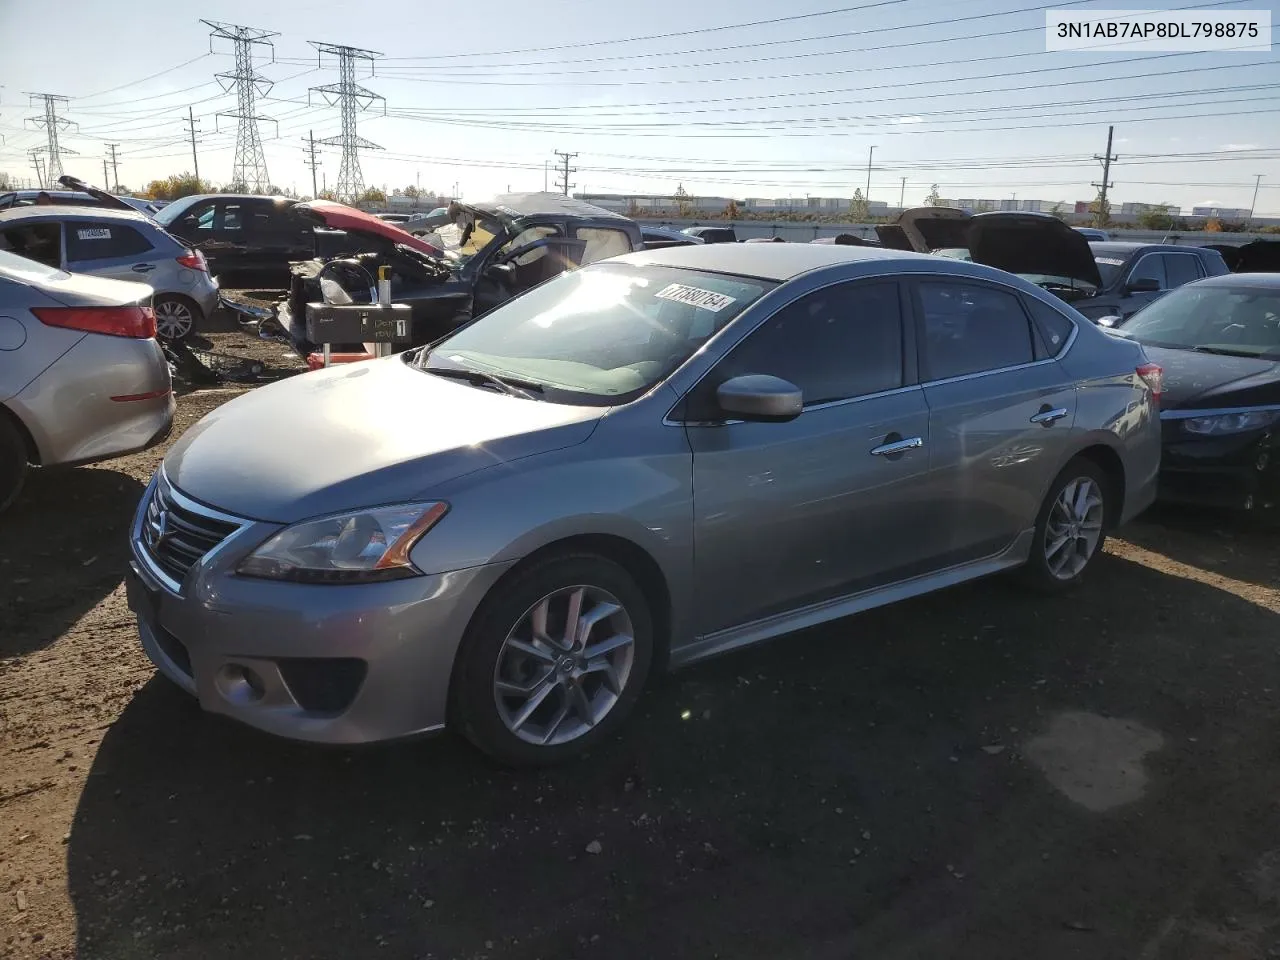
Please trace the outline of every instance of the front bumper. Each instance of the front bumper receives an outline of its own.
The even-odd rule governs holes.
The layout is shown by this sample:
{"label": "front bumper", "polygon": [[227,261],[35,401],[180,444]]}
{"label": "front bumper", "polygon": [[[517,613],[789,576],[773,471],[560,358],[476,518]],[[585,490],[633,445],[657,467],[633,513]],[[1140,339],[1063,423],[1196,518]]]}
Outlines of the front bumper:
{"label": "front bumper", "polygon": [[[387,740],[439,730],[446,722],[449,685],[456,651],[478,603],[510,564],[498,564],[392,582],[358,585],[307,585],[240,577],[233,568],[280,525],[248,521],[192,565],[180,583],[156,563],[141,535],[147,506],[160,475],[146,492],[131,531],[132,561],[127,583],[130,607],[137,617],[142,647],[161,673],[198,698],[203,708],[276,735],[306,741],[345,744]],[[178,491],[166,490],[190,505]]]}
{"label": "front bumper", "polygon": [[1165,425],[1166,435],[1159,481],[1159,500],[1168,503],[1180,503],[1236,510],[1256,510],[1269,509],[1280,504],[1280,452],[1270,431],[1253,431],[1247,434],[1189,439],[1170,435],[1179,429],[1176,421]]}

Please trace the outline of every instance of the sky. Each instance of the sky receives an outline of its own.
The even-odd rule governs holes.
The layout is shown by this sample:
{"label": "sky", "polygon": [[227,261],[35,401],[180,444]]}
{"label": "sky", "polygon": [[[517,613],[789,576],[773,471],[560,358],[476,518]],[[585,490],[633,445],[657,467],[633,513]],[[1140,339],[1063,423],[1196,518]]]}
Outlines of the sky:
{"label": "sky", "polygon": [[[855,187],[893,205],[921,203],[934,183],[943,198],[1087,200],[1094,196],[1110,123],[1114,128],[1111,200],[1250,208],[1258,174],[1257,216],[1280,216],[1280,64],[1276,51],[1203,53],[1045,52],[1044,3],[1033,0],[800,0],[784,5],[753,0],[551,0],[434,5],[415,0],[387,0],[366,6],[320,0],[225,0],[192,7],[167,0],[131,0],[126,7],[93,0],[65,0],[59,5],[57,57],[44,43],[8,44],[0,71],[0,172],[34,178],[28,150],[46,143],[27,92],[62,94],[64,170],[97,185],[108,143],[116,143],[120,184],[137,189],[152,179],[192,170],[187,107],[196,116],[200,174],[218,184],[231,180],[236,136],[236,96],[224,92],[214,75],[236,69],[230,41],[213,38],[200,17],[278,33],[256,49],[255,69],[274,84],[256,104],[267,167],[273,184],[306,196],[312,191],[302,138],[328,139],[341,133],[339,110],[309,88],[338,81],[337,62],[308,41],[362,47],[382,56],[358,62],[358,82],[380,97],[358,119],[358,133],[384,149],[360,151],[364,182],[389,189],[407,185],[468,198],[555,186],[554,150],[573,152],[573,192],[671,193],[681,184],[690,194],[748,198],[851,196]],[[0,36],[32,36],[31,23],[49,25],[46,3],[0,0]],[[1268,10],[1280,27],[1278,0],[1167,0],[1165,9]],[[318,174],[332,186],[342,163],[339,147],[323,146]],[[1114,0],[1068,0],[1052,6],[1082,9],[1152,8]]]}

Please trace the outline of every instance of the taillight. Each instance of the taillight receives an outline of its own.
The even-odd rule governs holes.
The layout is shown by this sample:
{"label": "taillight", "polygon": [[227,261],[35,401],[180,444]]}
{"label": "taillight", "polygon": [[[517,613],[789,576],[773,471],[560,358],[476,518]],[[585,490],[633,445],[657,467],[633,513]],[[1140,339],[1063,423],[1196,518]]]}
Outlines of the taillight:
{"label": "taillight", "polygon": [[1149,362],[1136,367],[1136,373],[1145,382],[1157,402],[1161,399],[1163,391],[1163,368],[1158,364]]}
{"label": "taillight", "polygon": [[187,268],[204,272],[207,272],[207,261],[202,251],[198,250],[192,250],[176,258],[177,263]]}
{"label": "taillight", "polygon": [[110,307],[82,307],[32,308],[32,312],[44,325],[99,334],[135,338],[151,338],[156,336],[156,324],[153,310],[150,306],[131,305]]}

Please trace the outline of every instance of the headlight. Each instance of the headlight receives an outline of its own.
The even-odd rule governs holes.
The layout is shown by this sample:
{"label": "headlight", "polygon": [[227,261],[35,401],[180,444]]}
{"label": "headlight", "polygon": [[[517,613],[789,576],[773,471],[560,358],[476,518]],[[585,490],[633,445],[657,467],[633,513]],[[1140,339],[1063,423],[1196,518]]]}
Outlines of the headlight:
{"label": "headlight", "polygon": [[444,502],[424,502],[373,508],[297,523],[277,533],[259,547],[239,565],[237,572],[246,576],[311,583],[357,583],[398,579],[421,574],[409,561],[409,552],[419,539],[446,514],[448,507]]}
{"label": "headlight", "polygon": [[1280,415],[1280,411],[1259,411],[1224,414],[1186,419],[1182,422],[1186,431],[1193,434],[1211,436],[1231,434],[1264,428],[1272,424]]}

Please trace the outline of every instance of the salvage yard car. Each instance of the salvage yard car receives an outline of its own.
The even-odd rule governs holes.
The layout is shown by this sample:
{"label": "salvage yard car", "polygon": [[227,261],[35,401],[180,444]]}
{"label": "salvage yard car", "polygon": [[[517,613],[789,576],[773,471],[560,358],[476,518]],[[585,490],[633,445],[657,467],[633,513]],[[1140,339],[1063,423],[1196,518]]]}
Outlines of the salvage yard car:
{"label": "salvage yard car", "polygon": [[1159,491],[1160,499],[1241,510],[1270,509],[1280,504],[1280,448],[1276,440],[1276,426],[1280,421],[1280,273],[1248,273],[1211,278],[1186,285],[1122,322],[1115,332],[1140,343],[1165,372],[1162,416],[1164,448]]}
{"label": "salvage yard car", "polygon": [[148,657],[206,709],[280,735],[329,743],[380,740],[454,727],[488,754],[513,763],[552,762],[597,745],[622,723],[651,673],[990,573],[1018,569],[1031,586],[1058,593],[1081,582],[1109,532],[1152,500],[1159,461],[1159,369],[1137,344],[1090,325],[1032,283],[973,263],[845,245],[708,244],[628,254],[567,273],[496,308],[428,348],[284,380],[229,401],[189,430],[172,448],[145,492],[132,526],[128,595]]}
{"label": "salvage yard car", "polygon": [[14,502],[32,465],[47,467],[78,464],[115,457],[154,445],[168,435],[175,409],[169,367],[157,341],[151,288],[144,284],[77,275],[0,250],[0,511]]}
{"label": "salvage yard car", "polygon": [[190,195],[169,204],[153,216],[171,234],[203,252],[213,274],[228,282],[282,287],[288,283],[289,263],[315,254],[312,224],[294,215],[297,201],[285,198],[237,194]]}

